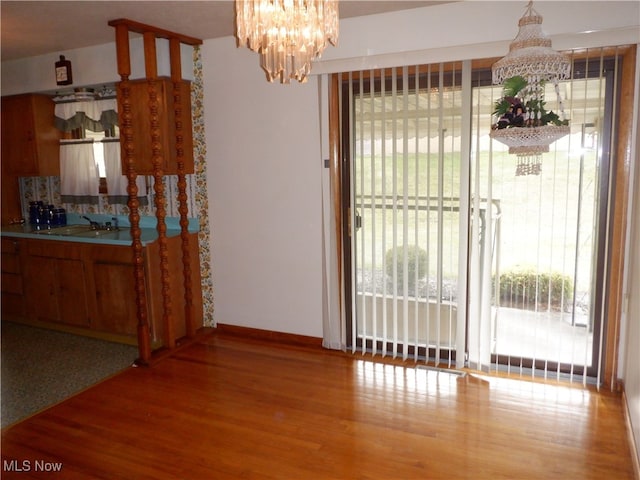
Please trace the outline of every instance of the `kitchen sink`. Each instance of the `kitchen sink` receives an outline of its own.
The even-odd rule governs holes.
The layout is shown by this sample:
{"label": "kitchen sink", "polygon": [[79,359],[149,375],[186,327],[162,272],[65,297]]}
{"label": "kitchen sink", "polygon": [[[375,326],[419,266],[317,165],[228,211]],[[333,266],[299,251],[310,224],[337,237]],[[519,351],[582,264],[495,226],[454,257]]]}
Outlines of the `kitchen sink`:
{"label": "kitchen sink", "polygon": [[65,236],[69,236],[74,235],[78,233],[83,233],[91,230],[91,227],[88,225],[70,225],[68,226],[60,227],[48,229],[36,230],[31,232],[40,235],[48,235]]}
{"label": "kitchen sink", "polygon": [[98,229],[94,229],[89,225],[71,225],[67,226],[49,229],[37,230],[33,232],[39,235],[56,236],[71,236],[87,238],[96,238],[111,234],[118,234],[117,230]]}

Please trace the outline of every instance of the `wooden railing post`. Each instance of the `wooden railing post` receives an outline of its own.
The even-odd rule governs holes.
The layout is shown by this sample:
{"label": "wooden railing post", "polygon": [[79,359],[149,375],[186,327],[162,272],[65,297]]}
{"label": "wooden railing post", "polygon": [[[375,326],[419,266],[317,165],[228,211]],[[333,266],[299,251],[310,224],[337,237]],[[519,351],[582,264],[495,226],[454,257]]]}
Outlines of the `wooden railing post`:
{"label": "wooden railing post", "polygon": [[159,249],[159,255],[163,312],[162,320],[163,326],[163,343],[165,347],[171,349],[175,347],[175,335],[172,317],[172,310],[170,294],[167,239],[166,232],[166,204],[163,167],[164,163],[164,156],[168,153],[162,151],[162,146],[160,130],[158,90],[157,81],[157,65],[156,36],[153,32],[145,31],[143,35],[144,45],[145,69],[148,82],[150,121],[149,129],[151,138],[152,152],[152,160],[154,175],[154,202],[156,210],[156,214]]}
{"label": "wooden railing post", "polygon": [[178,196],[180,219],[184,290],[184,298],[185,302],[184,309],[186,333],[189,338],[195,336],[195,321],[193,317],[193,301],[190,250],[189,246],[188,215],[188,210],[186,188],[187,184],[186,180],[184,156],[183,125],[184,127],[183,115],[191,115],[191,112],[184,112],[181,86],[182,82],[180,42],[173,37],[169,42],[170,54],[171,76],[173,84],[173,95],[175,114],[176,155],[178,168]]}
{"label": "wooden railing post", "polygon": [[126,24],[115,24],[116,34],[116,47],[118,71],[121,81],[118,86],[119,91],[120,127],[121,144],[123,145],[125,170],[128,181],[127,191],[129,195],[128,204],[131,229],[134,275],[136,294],[137,330],[139,357],[138,362],[147,364],[151,356],[150,335],[146,294],[143,250],[141,239],[137,178],[134,161],[131,101],[131,92],[129,80],[131,72],[129,42],[129,30]]}

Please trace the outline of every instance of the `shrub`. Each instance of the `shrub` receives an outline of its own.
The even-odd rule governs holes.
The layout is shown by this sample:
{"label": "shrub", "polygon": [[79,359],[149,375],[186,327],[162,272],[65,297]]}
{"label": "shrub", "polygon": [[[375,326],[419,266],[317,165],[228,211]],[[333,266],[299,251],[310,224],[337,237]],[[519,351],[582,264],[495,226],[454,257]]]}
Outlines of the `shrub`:
{"label": "shrub", "polygon": [[573,294],[573,283],[571,277],[558,272],[537,272],[532,268],[517,267],[500,274],[499,296],[501,305],[511,307],[545,310],[549,308],[553,310],[561,310],[563,306],[567,307],[571,302]]}
{"label": "shrub", "polygon": [[[428,259],[427,252],[423,249],[415,245],[409,245],[407,248],[408,274],[408,284],[410,290],[414,290],[416,276],[416,268],[418,273],[418,279],[424,278],[427,273],[427,265]],[[399,246],[394,248],[390,248],[386,253],[386,272],[392,279],[394,272],[393,254],[395,249],[397,258],[397,277],[399,286],[402,285],[404,270],[404,246]]]}

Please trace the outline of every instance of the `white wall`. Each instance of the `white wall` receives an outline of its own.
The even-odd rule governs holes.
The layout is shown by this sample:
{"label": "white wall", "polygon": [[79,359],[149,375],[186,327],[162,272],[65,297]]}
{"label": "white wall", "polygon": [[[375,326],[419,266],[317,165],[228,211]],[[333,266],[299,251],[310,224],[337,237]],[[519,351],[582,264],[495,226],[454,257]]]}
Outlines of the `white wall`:
{"label": "white wall", "polygon": [[[636,455],[640,462],[640,163],[639,159],[640,139],[640,109],[636,101],[636,114],[635,118],[636,136],[632,156],[636,161],[633,167],[635,191],[632,195],[632,201],[630,213],[630,226],[631,232],[629,246],[629,258],[626,281],[626,293],[625,298],[629,301],[626,313],[626,330],[621,334],[626,341],[626,345],[621,345],[621,350],[624,354],[621,362],[627,400],[627,405],[633,428],[633,433],[636,445]],[[636,83],[640,85],[640,71],[636,70]],[[637,53],[636,65],[640,67],[640,48]]]}
{"label": "white wall", "polygon": [[[77,86],[84,86],[117,83],[120,79],[117,70],[117,64],[115,43],[110,43],[93,47],[82,48],[10,61],[2,62],[1,81],[1,96],[23,93],[67,91]],[[144,77],[144,51],[141,39],[132,39],[130,43],[131,71],[131,79]],[[55,62],[59,59],[59,55],[63,55],[72,62],[73,85],[60,87],[56,85],[54,67]],[[163,39],[157,39],[157,45],[158,75],[163,76],[170,76],[168,45],[168,41]],[[193,76],[193,51],[191,46],[181,45],[181,68],[183,78],[191,80]]]}
{"label": "white wall", "polygon": [[[626,333],[626,349],[624,378],[625,390],[628,401],[629,414],[633,425],[633,432],[636,444],[638,460],[640,457],[640,286],[640,189],[636,189],[633,211],[635,226],[634,233],[631,240],[633,246],[631,251],[628,317]],[[640,168],[636,168],[636,186],[640,181]]]}
{"label": "white wall", "polygon": [[313,77],[307,84],[268,84],[259,66],[258,56],[246,49],[236,49],[234,39],[228,38],[205,42],[202,51],[206,106],[205,121],[207,148],[207,179],[212,231],[212,263],[214,286],[215,322],[321,337],[322,314],[321,295],[321,165],[317,81]]}
{"label": "white wall", "polygon": [[[313,68],[313,73],[320,73],[413,64],[420,62],[434,62],[505,56],[508,46],[518,32],[518,20],[526,10],[527,1],[463,1],[430,7],[341,20],[339,44],[337,48],[328,47],[318,65]],[[534,8],[543,18],[543,31],[552,37],[554,49],[582,48],[640,42],[640,6],[637,1],[542,1],[534,2]]]}

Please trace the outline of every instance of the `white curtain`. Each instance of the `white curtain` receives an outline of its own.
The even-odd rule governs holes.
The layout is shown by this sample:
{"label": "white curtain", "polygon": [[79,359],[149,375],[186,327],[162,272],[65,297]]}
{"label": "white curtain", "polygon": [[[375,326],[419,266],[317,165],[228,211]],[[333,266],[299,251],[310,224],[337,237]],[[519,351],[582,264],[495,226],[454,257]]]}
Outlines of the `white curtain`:
{"label": "white curtain", "polygon": [[93,142],[73,142],[60,145],[60,185],[61,199],[63,203],[86,204],[98,204],[99,184],[100,179],[98,168],[95,161],[93,146]]}
{"label": "white curtain", "polygon": [[[105,169],[106,180],[108,192],[108,200],[110,204],[127,204],[129,196],[127,191],[128,183],[127,177],[122,173],[121,160],[121,149],[119,141],[115,142],[111,141],[103,141],[103,145]],[[137,176],[136,181],[138,189],[138,197],[143,197],[146,201],[146,184],[144,176]]]}
{"label": "white curtain", "polygon": [[[72,142],[61,143],[60,150],[61,176],[60,180],[61,188],[61,202],[71,204],[99,204],[99,193],[100,175],[94,152],[94,143],[85,139]],[[117,99],[102,99],[83,101],[57,103],[55,107],[55,125],[60,131],[68,132],[78,129],[85,131],[99,132],[113,130],[117,122]]]}

